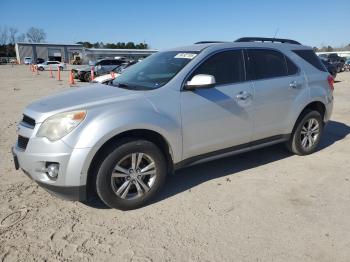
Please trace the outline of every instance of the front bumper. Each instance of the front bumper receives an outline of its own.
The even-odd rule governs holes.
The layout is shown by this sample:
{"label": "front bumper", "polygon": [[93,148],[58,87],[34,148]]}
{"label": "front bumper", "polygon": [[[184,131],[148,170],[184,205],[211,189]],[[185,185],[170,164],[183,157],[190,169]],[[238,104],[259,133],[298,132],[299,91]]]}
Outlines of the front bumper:
{"label": "front bumper", "polygon": [[[65,186],[56,186],[44,183],[37,181],[34,180],[37,184],[43,188],[51,194],[55,196],[65,200],[76,201],[85,201],[87,197],[86,186],[73,186],[69,187]],[[29,173],[23,169],[22,170],[29,178],[33,179]]]}
{"label": "front bumper", "polygon": [[[24,150],[15,145],[12,149],[16,169],[20,169],[33,180],[48,191],[59,197],[70,200],[82,201],[86,200],[86,174],[82,174],[83,164],[90,151],[90,148],[76,149],[72,149],[62,141],[51,142],[43,138],[31,138],[28,143],[27,148]],[[45,170],[46,166],[49,162],[59,163],[59,170],[57,179],[53,180],[47,174]]]}

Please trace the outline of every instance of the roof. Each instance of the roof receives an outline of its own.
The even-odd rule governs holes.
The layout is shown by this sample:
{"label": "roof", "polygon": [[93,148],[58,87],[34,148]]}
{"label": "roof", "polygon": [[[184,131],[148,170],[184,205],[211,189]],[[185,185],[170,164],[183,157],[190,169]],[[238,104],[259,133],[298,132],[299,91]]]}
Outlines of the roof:
{"label": "roof", "polygon": [[116,52],[132,52],[136,53],[139,52],[141,53],[146,51],[147,52],[158,52],[158,50],[154,49],[113,49],[97,48],[86,48],[86,50],[93,51],[97,51],[95,52],[102,51],[109,52],[107,51]]}
{"label": "roof", "polygon": [[167,50],[168,51],[188,51],[199,52],[209,47],[226,48],[249,48],[253,47],[258,48],[264,47],[265,48],[289,49],[305,49],[305,48],[309,49],[312,47],[305,46],[298,44],[281,43],[261,42],[207,42],[209,43],[197,44],[196,44],[174,48]]}
{"label": "roof", "polygon": [[37,42],[18,42],[15,44],[24,45],[45,45],[62,46],[70,46],[83,47],[83,45],[81,44],[75,44],[59,43],[45,43],[39,42],[41,43]]}

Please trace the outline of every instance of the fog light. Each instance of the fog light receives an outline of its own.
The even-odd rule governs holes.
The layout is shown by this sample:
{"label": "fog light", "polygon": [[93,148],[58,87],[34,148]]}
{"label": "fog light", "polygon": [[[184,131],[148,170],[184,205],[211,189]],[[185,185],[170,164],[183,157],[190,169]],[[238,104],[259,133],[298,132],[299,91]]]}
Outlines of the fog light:
{"label": "fog light", "polygon": [[47,175],[52,179],[56,179],[58,175],[59,169],[59,164],[57,163],[52,163],[48,165],[46,171]]}

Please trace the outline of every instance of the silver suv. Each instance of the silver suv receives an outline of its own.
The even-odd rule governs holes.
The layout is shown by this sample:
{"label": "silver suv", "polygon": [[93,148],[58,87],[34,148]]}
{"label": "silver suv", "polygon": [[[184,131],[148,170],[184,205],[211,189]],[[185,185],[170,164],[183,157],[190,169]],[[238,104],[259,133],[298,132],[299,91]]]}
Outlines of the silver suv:
{"label": "silver suv", "polygon": [[329,120],[333,106],[333,79],[310,47],[304,46],[295,41],[284,39],[244,38],[233,42],[204,42],[156,53],[139,63],[129,68],[109,86],[99,84],[63,92],[37,101],[26,107],[18,132],[18,140],[13,149],[15,165],[40,185],[49,191],[69,199],[82,201],[96,195],[108,206],[125,210],[143,206],[159,191],[168,174],[179,168],[283,142],[292,153],[306,155],[316,151],[325,123]]}

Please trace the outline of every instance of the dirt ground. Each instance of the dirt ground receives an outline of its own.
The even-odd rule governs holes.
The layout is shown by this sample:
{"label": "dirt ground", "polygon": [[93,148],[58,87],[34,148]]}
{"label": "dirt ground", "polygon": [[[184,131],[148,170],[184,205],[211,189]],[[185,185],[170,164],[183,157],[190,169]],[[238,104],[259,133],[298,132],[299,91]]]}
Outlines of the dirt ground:
{"label": "dirt ground", "polygon": [[301,157],[288,154],[282,146],[276,146],[183,169],[169,177],[162,193],[152,204],[137,210],[124,212],[107,208],[101,204],[90,206],[77,202],[68,202],[52,196],[21,172],[15,170],[10,149],[16,140],[16,125],[20,119],[22,110],[29,102],[54,92],[70,88],[68,84],[68,72],[63,72],[61,82],[49,78],[49,72],[42,72],[38,75],[32,74],[27,66],[2,66],[0,71],[0,261],[7,261],[158,261],[350,261],[350,82],[350,72],[340,73],[335,84],[335,105],[332,120],[326,128],[319,151],[309,156]]}

